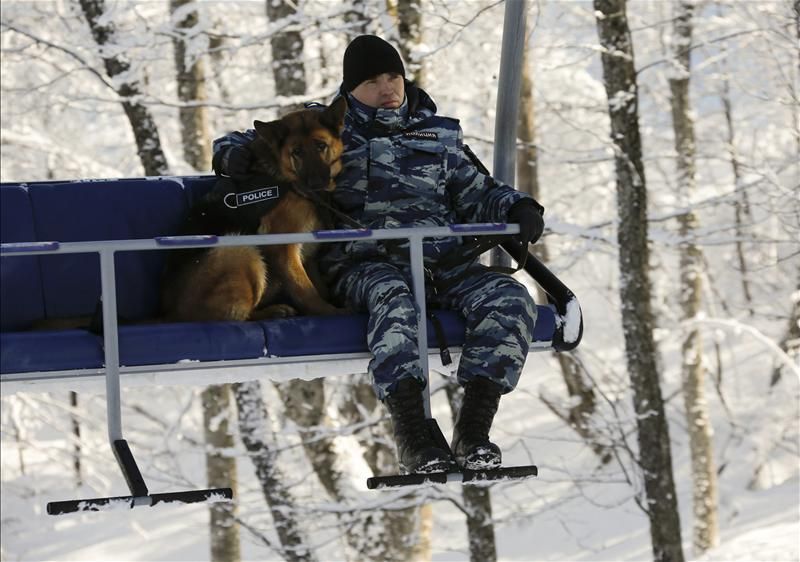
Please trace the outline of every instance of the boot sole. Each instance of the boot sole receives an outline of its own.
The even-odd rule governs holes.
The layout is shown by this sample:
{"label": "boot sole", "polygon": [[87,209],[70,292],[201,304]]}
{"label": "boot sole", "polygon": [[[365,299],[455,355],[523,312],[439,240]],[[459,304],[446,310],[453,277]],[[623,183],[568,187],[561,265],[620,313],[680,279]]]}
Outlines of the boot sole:
{"label": "boot sole", "polygon": [[472,453],[463,457],[457,457],[457,461],[460,467],[470,470],[488,470],[500,468],[502,461],[502,456],[488,449],[484,449]]}
{"label": "boot sole", "polygon": [[400,465],[400,473],[404,475],[415,474],[426,474],[442,472],[447,472],[451,467],[451,462],[444,460],[437,460],[433,461],[430,461],[411,470],[407,466]]}

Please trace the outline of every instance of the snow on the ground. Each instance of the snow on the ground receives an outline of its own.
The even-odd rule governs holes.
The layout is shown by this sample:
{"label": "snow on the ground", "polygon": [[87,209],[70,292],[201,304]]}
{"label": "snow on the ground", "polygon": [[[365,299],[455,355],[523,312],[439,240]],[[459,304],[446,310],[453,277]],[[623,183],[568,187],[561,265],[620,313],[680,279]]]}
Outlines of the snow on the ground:
{"label": "snow on the ground", "polygon": [[[492,492],[499,560],[526,562],[552,560],[575,561],[651,560],[648,520],[633,500],[633,490],[617,463],[598,470],[595,456],[537,399],[538,392],[561,383],[550,359],[543,354],[531,357],[518,391],[503,399],[493,433],[506,451],[505,465],[537,463],[541,476],[521,483],[495,485]],[[195,561],[208,559],[207,507],[200,505],[169,505],[52,517],[44,512],[47,501],[126,494],[125,486],[106,444],[101,420],[87,424],[84,465],[86,483],[76,491],[69,462],[70,443],[45,423],[39,423],[43,439],[38,442],[30,431],[23,452],[25,475],[20,474],[19,452],[12,431],[4,426],[2,442],[2,561],[108,561]],[[740,464],[728,465],[719,479],[721,545],[697,559],[691,552],[691,489],[684,435],[679,425],[673,428],[674,461],[683,529],[684,551],[688,559],[707,561],[800,561],[800,482],[795,458],[772,472],[792,476],[781,482],[766,482],[764,489],[752,490],[747,487],[751,459],[742,454]],[[151,491],[156,492],[204,487],[202,452],[181,439],[198,436],[188,419],[183,427],[154,438],[166,440],[161,448],[155,447],[159,460],[138,457]],[[463,514],[449,502],[434,502],[433,560],[442,562],[469,559]],[[171,399],[189,391],[175,387],[137,387],[126,390],[125,397],[142,403]],[[246,560],[280,560],[247,532],[242,530],[242,551]],[[311,539],[320,542],[319,559],[338,560],[342,553],[324,532]],[[260,499],[257,487],[242,485],[241,501],[256,518]],[[448,412],[439,395],[434,395],[434,412],[447,436],[451,428]],[[388,492],[368,492],[360,479],[360,500],[370,503]],[[240,461],[241,482],[252,478],[247,461]],[[130,426],[143,421],[129,411],[124,422]],[[166,461],[161,457],[173,450],[180,458]],[[456,496],[459,486],[451,483],[446,489]],[[88,401],[89,409],[102,405],[102,400]],[[139,426],[133,434],[143,440]]]}

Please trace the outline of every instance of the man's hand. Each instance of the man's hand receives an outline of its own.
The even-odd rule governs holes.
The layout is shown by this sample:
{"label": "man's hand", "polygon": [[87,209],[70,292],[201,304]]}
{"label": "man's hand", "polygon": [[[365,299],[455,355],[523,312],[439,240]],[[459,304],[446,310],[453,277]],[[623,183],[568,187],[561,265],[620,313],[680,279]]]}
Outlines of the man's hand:
{"label": "man's hand", "polygon": [[251,166],[253,162],[253,154],[247,147],[233,145],[215,155],[214,162],[214,169],[218,175],[222,175],[234,178],[248,176],[251,172]]}
{"label": "man's hand", "polygon": [[520,227],[520,231],[516,238],[522,247],[527,248],[528,243],[535,243],[542,235],[544,228],[544,221],[539,209],[535,203],[531,200],[523,199],[514,204],[508,212],[508,223],[518,223]]}

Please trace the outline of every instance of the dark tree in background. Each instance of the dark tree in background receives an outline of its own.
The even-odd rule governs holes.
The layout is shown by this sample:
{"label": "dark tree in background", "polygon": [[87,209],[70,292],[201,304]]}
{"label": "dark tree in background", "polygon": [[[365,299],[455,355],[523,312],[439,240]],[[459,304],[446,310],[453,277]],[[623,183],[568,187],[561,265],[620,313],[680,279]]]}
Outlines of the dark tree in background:
{"label": "dark tree in background", "polygon": [[648,274],[649,260],[647,210],[647,195],[638,118],[638,96],[633,49],[624,0],[594,0],[597,27],[602,49],[602,64],[611,124],[611,141],[614,147],[618,214],[619,218],[617,238],[619,248],[620,296],[628,372],[630,377],[638,429],[639,462],[644,483],[645,499],[641,504],[649,516],[653,554],[656,561],[682,562],[681,530],[672,467],[671,450],[668,427],[660,385],[653,334],[653,316],[651,308],[651,284]]}

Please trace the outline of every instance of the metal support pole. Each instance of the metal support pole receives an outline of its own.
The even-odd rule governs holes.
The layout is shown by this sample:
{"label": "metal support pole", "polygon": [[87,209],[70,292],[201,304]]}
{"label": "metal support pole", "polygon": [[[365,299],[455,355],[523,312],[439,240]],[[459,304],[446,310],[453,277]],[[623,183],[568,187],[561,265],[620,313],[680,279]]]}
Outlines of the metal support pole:
{"label": "metal support pole", "polygon": [[[493,177],[505,183],[513,185],[515,181],[516,146],[522,66],[525,44],[527,0],[506,0],[499,76],[494,139]],[[510,262],[506,254],[497,247],[491,253],[491,263],[495,265],[508,266]]]}
{"label": "metal support pole", "polygon": [[100,250],[101,293],[103,320],[104,358],[105,363],[108,437],[113,449],[115,441],[123,439],[121,420],[121,400],[117,319],[115,268],[114,262],[115,250]]}
{"label": "metal support pole", "polygon": [[103,317],[104,356],[106,380],[107,420],[109,442],[115,458],[131,492],[133,505],[150,505],[151,501],[147,487],[122,432],[121,411],[121,396],[119,350],[116,296],[115,267],[114,259],[115,251],[111,249],[100,249],[101,294]]}
{"label": "metal support pole", "polygon": [[423,245],[423,238],[418,235],[411,235],[409,239],[410,253],[410,262],[414,294],[418,310],[418,341],[419,359],[422,371],[426,381],[426,387],[423,393],[423,400],[426,419],[432,418],[430,402],[430,385],[428,363],[427,332],[427,322],[425,280]]}

